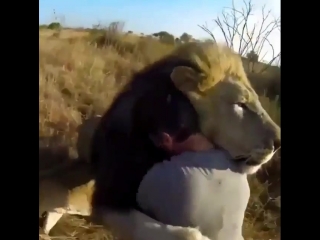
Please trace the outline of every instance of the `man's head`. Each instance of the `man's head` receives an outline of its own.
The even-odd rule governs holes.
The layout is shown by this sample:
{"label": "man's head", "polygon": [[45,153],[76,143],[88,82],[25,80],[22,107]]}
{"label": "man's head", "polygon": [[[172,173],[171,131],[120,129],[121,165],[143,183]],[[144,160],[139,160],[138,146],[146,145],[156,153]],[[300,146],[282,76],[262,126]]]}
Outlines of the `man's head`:
{"label": "man's head", "polygon": [[190,135],[186,140],[182,141],[177,141],[174,135],[171,135],[167,133],[163,132],[162,132],[160,136],[160,140],[156,141],[158,142],[158,146],[162,148],[168,152],[173,155],[177,155],[183,152],[188,151],[201,151],[211,149],[215,146],[203,135],[198,133]]}
{"label": "man's head", "polygon": [[166,100],[163,104],[167,105],[163,108],[158,108],[163,110],[163,112],[156,110],[155,111],[153,122],[150,133],[150,137],[156,145],[164,149],[172,154],[178,154],[184,151],[191,150],[198,148],[197,144],[198,145],[205,146],[213,146],[209,142],[201,133],[198,120],[198,116],[194,108],[190,102],[180,93],[178,94],[168,95]]}

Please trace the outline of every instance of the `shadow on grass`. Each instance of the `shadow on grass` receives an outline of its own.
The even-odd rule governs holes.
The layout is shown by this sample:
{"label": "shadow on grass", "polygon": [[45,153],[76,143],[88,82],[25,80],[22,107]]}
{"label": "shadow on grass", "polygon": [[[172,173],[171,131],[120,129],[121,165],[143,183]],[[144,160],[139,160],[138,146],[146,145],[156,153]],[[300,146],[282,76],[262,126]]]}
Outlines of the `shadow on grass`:
{"label": "shadow on grass", "polygon": [[63,165],[68,164],[72,161],[72,157],[70,151],[70,147],[64,141],[62,137],[56,136],[51,136],[49,137],[39,137],[39,176],[45,175],[50,173],[49,172],[53,169]]}

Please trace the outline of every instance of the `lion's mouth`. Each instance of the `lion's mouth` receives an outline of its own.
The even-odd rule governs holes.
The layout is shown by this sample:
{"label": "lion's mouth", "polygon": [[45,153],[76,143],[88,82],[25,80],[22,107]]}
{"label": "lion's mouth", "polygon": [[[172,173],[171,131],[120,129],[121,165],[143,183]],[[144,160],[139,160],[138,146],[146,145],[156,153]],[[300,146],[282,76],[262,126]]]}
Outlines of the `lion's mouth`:
{"label": "lion's mouth", "polygon": [[261,164],[260,162],[253,160],[255,159],[250,158],[246,160],[245,164],[248,166],[257,166]]}
{"label": "lion's mouth", "polygon": [[242,162],[240,163],[245,162],[249,159],[249,158],[250,157],[236,157],[234,160],[237,162]]}
{"label": "lion's mouth", "polygon": [[235,161],[239,163],[244,163],[249,166],[255,166],[260,165],[260,163],[256,161],[250,156],[246,156],[246,157],[243,156],[239,157],[241,156],[237,157],[236,156]]}
{"label": "lion's mouth", "polygon": [[233,159],[237,162],[243,162],[247,161],[250,157],[250,154],[249,156],[241,155],[242,156],[237,156]]}

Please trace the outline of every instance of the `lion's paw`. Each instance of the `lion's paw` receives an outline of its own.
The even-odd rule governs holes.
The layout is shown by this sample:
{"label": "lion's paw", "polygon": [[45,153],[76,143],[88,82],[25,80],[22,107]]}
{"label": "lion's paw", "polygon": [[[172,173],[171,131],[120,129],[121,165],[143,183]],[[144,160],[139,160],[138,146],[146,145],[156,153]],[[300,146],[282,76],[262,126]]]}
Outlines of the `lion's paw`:
{"label": "lion's paw", "polygon": [[39,240],[51,240],[50,236],[46,234],[40,234],[39,232]]}
{"label": "lion's paw", "polygon": [[178,240],[210,240],[210,239],[202,235],[202,234],[197,228],[185,227],[172,226],[168,226],[168,230],[171,234],[174,237],[171,239]]}

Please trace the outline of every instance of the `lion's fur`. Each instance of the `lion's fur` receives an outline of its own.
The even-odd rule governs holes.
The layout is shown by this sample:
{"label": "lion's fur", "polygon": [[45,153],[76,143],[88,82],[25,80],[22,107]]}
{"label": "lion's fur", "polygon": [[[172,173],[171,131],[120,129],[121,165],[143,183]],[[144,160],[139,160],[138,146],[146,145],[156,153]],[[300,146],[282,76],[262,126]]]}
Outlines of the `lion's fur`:
{"label": "lion's fur", "polygon": [[65,213],[81,215],[87,216],[91,214],[91,201],[94,190],[94,183],[93,176],[90,170],[90,165],[85,163],[74,163],[72,166],[49,176],[39,179],[39,218],[44,212],[48,212],[44,224],[44,230],[47,234],[51,229],[62,216]]}
{"label": "lion's fur", "polygon": [[222,44],[202,43],[188,43],[181,46],[168,56],[170,57],[175,55],[181,58],[187,59],[191,61],[196,64],[201,71],[205,74],[203,81],[199,83],[198,88],[199,92],[205,92],[216,84],[224,79],[228,75],[234,76],[246,86],[251,86],[243,67],[241,57],[228,47]]}

